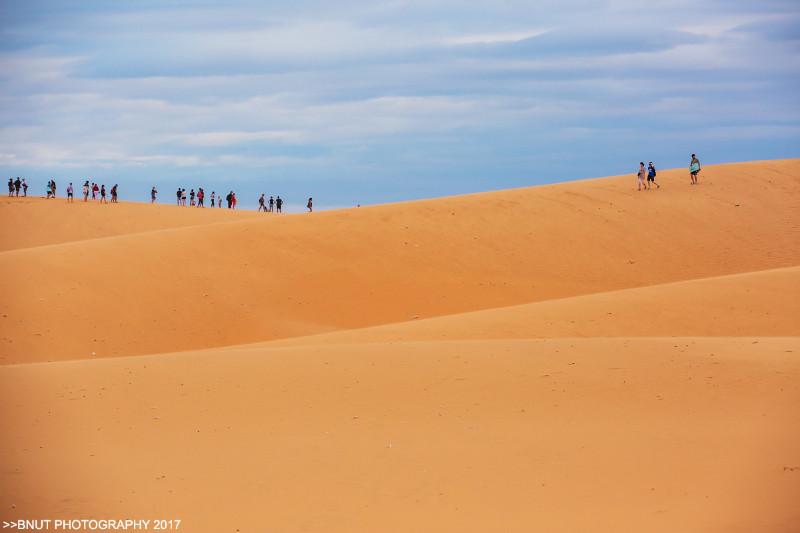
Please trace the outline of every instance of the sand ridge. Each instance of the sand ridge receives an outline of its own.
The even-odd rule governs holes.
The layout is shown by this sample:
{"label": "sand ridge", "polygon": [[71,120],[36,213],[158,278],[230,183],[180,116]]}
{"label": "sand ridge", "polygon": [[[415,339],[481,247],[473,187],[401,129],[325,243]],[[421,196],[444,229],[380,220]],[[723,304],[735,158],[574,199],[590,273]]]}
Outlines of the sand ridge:
{"label": "sand ridge", "polygon": [[142,233],[161,229],[202,225],[257,216],[254,211],[203,208],[199,209],[185,208],[163,203],[152,204],[120,201],[116,204],[100,204],[97,200],[84,203],[81,199],[69,204],[64,198],[46,199],[37,197],[17,198],[0,197],[0,218],[11,231],[5,231],[0,238],[0,251],[34,247],[135,233]]}
{"label": "sand ridge", "polygon": [[261,216],[222,224],[209,224],[0,252],[0,293],[8,295],[0,305],[0,357],[2,361],[38,361],[142,354],[230,345],[356,328],[635,287],[796,265],[800,256],[800,210],[796,209],[800,160],[705,167],[700,187],[688,187],[684,170],[659,172],[664,187],[658,191],[637,193],[629,176],[440,199],[284,217]]}
{"label": "sand ridge", "polygon": [[781,337],[800,336],[800,301],[787,295],[800,294],[800,267],[786,268],[694,280],[573,297],[371,327],[267,342],[264,346],[282,346],[322,344],[377,343],[415,341],[554,338],[565,337],[690,337],[695,336],[744,337],[758,335]]}
{"label": "sand ridge", "polygon": [[[0,397],[1,519],[62,516],[180,518],[185,532],[505,531],[794,532],[800,520],[800,303],[800,159],[705,167],[698,187],[690,189],[685,170],[659,171],[662,190],[636,194],[633,175],[490,193],[287,217],[171,212],[159,221],[109,223],[110,233],[90,228],[48,234],[47,219],[29,218],[30,233],[5,242],[0,257]],[[79,225],[102,224],[112,216],[145,217],[149,206],[132,206],[123,213],[86,207]]]}

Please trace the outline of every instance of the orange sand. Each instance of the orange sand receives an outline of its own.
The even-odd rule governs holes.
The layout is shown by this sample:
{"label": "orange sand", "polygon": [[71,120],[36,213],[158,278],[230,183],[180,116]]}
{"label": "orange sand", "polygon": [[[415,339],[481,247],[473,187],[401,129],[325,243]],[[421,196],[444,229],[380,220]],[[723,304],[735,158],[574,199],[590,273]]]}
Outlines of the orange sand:
{"label": "orange sand", "polygon": [[698,187],[689,187],[685,170],[659,172],[662,190],[637,194],[632,176],[282,218],[145,205],[87,206],[1,199],[4,227],[26,227],[0,244],[0,392],[3,409],[0,418],[0,519],[76,517],[115,518],[182,518],[184,531],[477,531],[791,532],[800,520],[800,232],[800,159],[705,167]]}
{"label": "orange sand", "polygon": [[[0,305],[0,362],[28,362],[155,353],[238,344],[382,324],[635,287],[797,265],[800,254],[800,160],[706,167],[701,185],[689,188],[683,171],[661,171],[662,190],[637,193],[630,176],[393,205],[281,217],[264,215],[255,218],[20,249],[0,253],[0,294],[7,295]],[[104,223],[111,207],[100,206],[98,224]]]}
{"label": "orange sand", "polygon": [[10,231],[4,231],[0,239],[0,251],[48,245],[165,229],[207,224],[254,217],[259,214],[251,211],[220,209],[190,209],[162,203],[150,204],[126,202],[122,201],[115,205],[101,204],[97,201],[84,203],[82,199],[70,204],[63,198],[48,200],[34,197],[10,199],[6,197],[0,197],[0,219]]}

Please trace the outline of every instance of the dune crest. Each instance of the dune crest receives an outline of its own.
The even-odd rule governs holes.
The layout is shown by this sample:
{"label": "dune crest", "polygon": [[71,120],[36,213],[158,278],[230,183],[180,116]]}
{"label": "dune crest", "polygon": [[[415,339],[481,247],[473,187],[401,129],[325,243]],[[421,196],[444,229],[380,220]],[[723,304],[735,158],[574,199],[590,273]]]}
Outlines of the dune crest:
{"label": "dune crest", "polygon": [[0,332],[0,362],[41,361],[144,354],[231,345],[370,326],[650,285],[797,265],[800,259],[799,160],[705,166],[700,186],[689,187],[685,169],[660,171],[662,190],[637,193],[632,175],[464,196],[287,217],[254,217],[223,224],[214,223],[0,252],[0,293],[4,294]]}
{"label": "dune crest", "polygon": [[792,532],[800,521],[799,407],[800,396],[800,159],[704,167],[699,186],[689,188],[685,170],[659,171],[662,190],[638,194],[631,176],[281,218],[135,205],[105,210],[85,205],[68,226],[51,226],[74,212],[57,208],[38,218],[40,204],[0,204],[0,215],[11,211],[29,222],[29,232],[4,241],[0,255],[0,395],[4,408],[0,417],[0,520],[42,517],[154,517],[182,520],[184,531],[469,532],[505,531]]}

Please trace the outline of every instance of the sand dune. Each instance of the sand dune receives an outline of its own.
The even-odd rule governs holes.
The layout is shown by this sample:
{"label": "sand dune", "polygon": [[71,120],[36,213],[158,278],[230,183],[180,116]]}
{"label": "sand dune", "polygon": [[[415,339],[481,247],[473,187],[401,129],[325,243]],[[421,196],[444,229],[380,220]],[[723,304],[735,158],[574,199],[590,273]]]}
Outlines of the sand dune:
{"label": "sand dune", "polygon": [[128,355],[221,346],[361,327],[669,282],[797,265],[800,257],[800,160],[707,166],[700,187],[688,187],[684,171],[661,171],[662,190],[637,193],[629,176],[300,216],[266,217],[0,252],[0,293],[4,294],[0,339],[2,361],[38,361]]}
{"label": "sand dune", "polygon": [[10,231],[4,231],[0,237],[0,251],[41,246],[171,228],[199,225],[253,217],[258,214],[251,211],[220,209],[191,209],[170,205],[121,202],[115,205],[79,201],[69,204],[64,198],[46,199],[33,197],[23,198],[10,198],[3,196],[0,200],[0,219]]}
{"label": "sand dune", "polygon": [[791,296],[800,294],[800,267],[793,267],[595,294],[447,316],[268,342],[269,346],[363,343],[380,343],[406,341],[516,339],[568,337],[606,337],[759,336],[800,336],[800,300]]}
{"label": "sand dune", "polygon": [[249,349],[0,367],[0,387],[5,414],[0,419],[0,453],[4,459],[0,519],[27,516],[146,516],[183,519],[186,532],[248,531],[505,531],[792,532],[800,520],[800,432],[800,367],[798,338],[709,338],[633,339],[615,338],[423,342]]}
{"label": "sand dune", "polygon": [[498,531],[795,532],[800,521],[800,255],[800,159],[705,167],[699,187],[688,187],[685,171],[660,171],[662,190],[638,194],[631,176],[281,218],[143,205],[87,206],[0,202],[2,220],[28,232],[4,239],[0,256],[0,435],[0,518],[181,518],[183,531],[474,532]]}

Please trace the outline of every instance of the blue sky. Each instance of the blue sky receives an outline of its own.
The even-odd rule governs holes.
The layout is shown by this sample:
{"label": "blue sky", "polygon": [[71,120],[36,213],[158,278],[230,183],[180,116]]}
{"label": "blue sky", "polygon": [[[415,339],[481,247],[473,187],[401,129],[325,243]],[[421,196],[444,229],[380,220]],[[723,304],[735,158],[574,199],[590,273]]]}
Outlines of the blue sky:
{"label": "blue sky", "polygon": [[296,210],[311,195],[320,209],[428,197],[632,172],[640,160],[653,160],[660,167],[684,166],[693,151],[706,163],[800,156],[800,4],[795,0],[683,0],[437,1],[203,1],[72,2],[0,0],[0,167],[5,176],[28,176],[38,193],[51,175],[62,185],[88,178],[109,184],[119,182],[122,198],[144,200],[154,183],[168,202],[176,186],[237,191],[245,204],[254,205],[259,192],[283,195]]}

